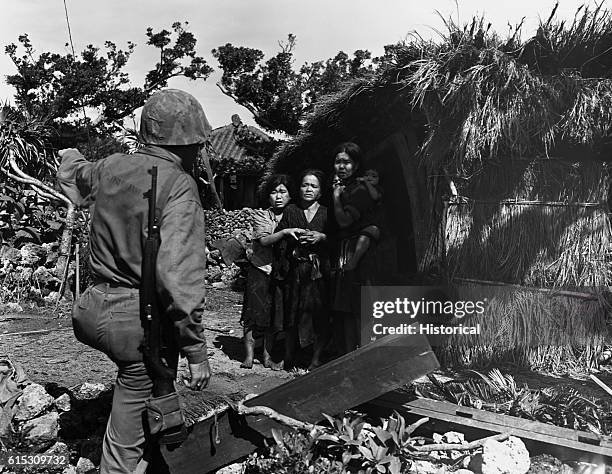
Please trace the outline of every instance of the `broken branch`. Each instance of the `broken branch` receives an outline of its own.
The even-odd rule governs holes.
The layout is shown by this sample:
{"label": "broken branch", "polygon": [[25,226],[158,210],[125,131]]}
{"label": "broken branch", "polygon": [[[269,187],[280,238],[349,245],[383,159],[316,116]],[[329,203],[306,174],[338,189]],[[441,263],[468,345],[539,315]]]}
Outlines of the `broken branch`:
{"label": "broken branch", "polygon": [[247,407],[241,402],[233,407],[236,412],[242,415],[264,415],[275,421],[290,427],[307,431],[319,430],[321,428],[316,425],[300,421],[285,415],[283,415],[268,407],[264,406],[259,406]]}
{"label": "broken branch", "polygon": [[504,441],[509,438],[509,434],[505,433],[492,436],[468,443],[455,444],[451,443],[444,443],[421,446],[408,446],[412,451],[421,452],[444,451],[459,451],[476,449],[482,447],[486,442],[491,440],[500,441]]}

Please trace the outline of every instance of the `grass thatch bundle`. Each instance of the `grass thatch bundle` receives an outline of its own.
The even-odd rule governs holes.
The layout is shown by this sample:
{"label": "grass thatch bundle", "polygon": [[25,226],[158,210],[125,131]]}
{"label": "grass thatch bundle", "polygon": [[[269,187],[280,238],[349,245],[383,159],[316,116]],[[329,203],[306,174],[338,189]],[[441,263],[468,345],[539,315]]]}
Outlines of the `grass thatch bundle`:
{"label": "grass thatch bundle", "polygon": [[452,335],[437,350],[441,365],[452,366],[479,367],[502,363],[508,363],[533,370],[545,370],[559,373],[574,369],[597,366],[597,359],[603,348],[607,335],[606,318],[611,306],[604,296],[593,289],[592,295],[546,292],[534,289],[503,286],[494,286],[466,283],[457,287],[458,299],[466,301],[487,300],[484,314],[467,317],[461,323],[470,326],[480,324],[481,335]]}
{"label": "grass thatch bundle", "polygon": [[558,287],[600,286],[609,284],[612,279],[609,262],[610,237],[606,213],[603,209],[573,206],[552,206],[469,203],[450,207],[447,225],[447,259],[449,271],[453,276],[524,284],[529,286]]}
{"label": "grass thatch bundle", "polygon": [[415,34],[410,40],[387,46],[383,57],[375,59],[378,67],[373,76],[346,84],[339,92],[319,100],[298,136],[286,144],[270,162],[268,172],[298,172],[305,167],[331,168],[331,150],[341,141],[354,140],[366,150],[394,132],[409,124],[416,128],[421,139],[421,155],[430,170],[436,171],[444,164],[450,173],[466,177],[489,158],[521,156],[549,156],[558,145],[583,146],[594,149],[604,146],[612,128],[612,13],[599,5],[596,9],[579,8],[572,23],[556,19],[556,7],[546,22],[541,22],[536,34],[523,42],[520,24],[504,37],[492,31],[484,18],[474,18],[470,24],[461,27],[450,20],[445,21],[446,29],[437,40],[424,40]]}
{"label": "grass thatch bundle", "polygon": [[456,199],[449,207],[446,224],[447,260],[450,274],[454,276],[546,287],[604,286],[612,284],[610,264],[610,231],[605,201],[608,175],[605,165],[591,162],[575,164],[552,160],[528,162],[524,160],[487,166],[481,176],[473,180],[460,192],[469,199]]}

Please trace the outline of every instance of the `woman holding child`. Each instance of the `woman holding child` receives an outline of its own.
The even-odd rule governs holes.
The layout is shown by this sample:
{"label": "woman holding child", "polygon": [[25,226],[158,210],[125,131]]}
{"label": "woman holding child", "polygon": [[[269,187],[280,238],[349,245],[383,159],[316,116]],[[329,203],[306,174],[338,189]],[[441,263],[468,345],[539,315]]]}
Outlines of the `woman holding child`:
{"label": "woman holding child", "polygon": [[340,144],[334,151],[334,168],[337,178],[333,191],[333,210],[338,230],[334,269],[335,276],[333,305],[335,323],[344,340],[344,352],[355,350],[359,343],[358,339],[360,318],[359,309],[361,285],[371,285],[376,274],[375,268],[376,264],[372,249],[381,237],[382,221],[382,209],[380,202],[382,191],[378,184],[378,173],[374,170],[369,170],[361,177],[362,155],[359,146],[351,142]]}
{"label": "woman holding child", "polygon": [[284,232],[285,236],[276,248],[274,278],[284,290],[285,369],[289,369],[293,366],[298,340],[302,348],[314,340],[313,356],[309,368],[313,369],[321,364],[321,353],[327,341],[329,332],[329,301],[328,297],[329,265],[327,242],[328,223],[327,216],[327,208],[319,203],[324,183],[323,173],[318,170],[305,170],[300,177],[299,200],[297,204],[289,204],[285,210],[277,231]]}

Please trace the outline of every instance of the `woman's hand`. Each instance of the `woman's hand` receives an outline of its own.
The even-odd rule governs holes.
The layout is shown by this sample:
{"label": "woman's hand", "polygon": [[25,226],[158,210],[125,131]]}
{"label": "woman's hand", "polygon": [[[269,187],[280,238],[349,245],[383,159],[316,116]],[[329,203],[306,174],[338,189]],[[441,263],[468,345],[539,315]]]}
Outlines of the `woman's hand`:
{"label": "woman's hand", "polygon": [[299,240],[301,244],[314,245],[326,239],[326,235],[320,232],[316,231],[307,231],[301,235]]}
{"label": "woman's hand", "polygon": [[334,199],[339,199],[344,189],[344,186],[342,185],[338,185],[333,188],[333,195]]}
{"label": "woman's hand", "polygon": [[287,228],[282,231],[285,237],[286,236],[290,236],[294,238],[296,240],[300,240],[300,236],[307,232],[303,229],[297,228]]}

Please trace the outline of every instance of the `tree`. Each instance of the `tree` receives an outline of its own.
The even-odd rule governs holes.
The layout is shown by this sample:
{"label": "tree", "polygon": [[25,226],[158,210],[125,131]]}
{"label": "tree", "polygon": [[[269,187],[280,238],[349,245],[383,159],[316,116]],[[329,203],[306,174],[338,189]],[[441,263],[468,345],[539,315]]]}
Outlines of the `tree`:
{"label": "tree", "polygon": [[[147,29],[147,44],[159,49],[159,60],[145,76],[143,86],[132,86],[124,69],[135,47],[134,43],[128,42],[126,50],[118,49],[115,43],[106,41],[103,52],[97,47],[89,44],[78,58],[71,54],[61,54],[46,52],[37,55],[27,33],[19,37],[20,48],[14,43],[6,46],[5,50],[17,68],[17,73],[6,77],[6,82],[16,89],[15,99],[18,106],[32,114],[43,117],[62,129],[61,124],[68,122],[79,124],[82,130],[86,124],[90,129],[116,130],[118,122],[143,104],[152,93],[166,86],[171,78],[181,76],[194,80],[207,78],[213,70],[201,56],[195,55],[196,37],[186,30],[180,22],[174,22],[171,32],[165,29],[154,33],[151,27]],[[101,114],[93,121],[77,118],[86,109],[96,109]],[[22,54],[17,53],[22,49]]]}
{"label": "tree", "polygon": [[295,135],[303,123],[304,115],[312,110],[317,100],[323,95],[337,91],[343,82],[353,78],[368,76],[374,72],[375,63],[369,51],[357,50],[352,57],[341,51],[333,58],[327,60],[304,64],[300,69],[294,69],[293,51],[296,45],[296,37],[290,33],[286,42],[279,42],[280,50],[277,54],[264,62],[264,53],[257,49],[233,45],[228,43],[213,50],[212,54],[218,61],[223,72],[223,76],[217,85],[223,93],[250,111],[259,125],[272,132],[283,132],[289,135]]}
{"label": "tree", "polygon": [[[80,146],[90,159],[99,157],[91,145],[103,145],[105,152],[122,147],[112,134],[122,128],[121,121],[144,103],[152,93],[166,86],[171,78],[181,76],[194,80],[207,78],[213,70],[195,50],[196,38],[177,21],[171,31],[164,29],[158,32],[147,29],[147,44],[159,49],[159,60],[147,74],[141,86],[133,86],[124,69],[135,47],[134,43],[128,42],[126,50],[119,49],[113,42],[107,41],[102,49],[89,44],[80,55],[45,52],[37,54],[27,34],[18,37],[19,46],[15,44],[6,45],[5,51],[17,68],[17,73],[6,77],[6,82],[15,88],[15,100],[19,110],[3,109],[0,119],[0,171],[8,178],[31,188],[40,196],[53,202],[59,202],[67,208],[66,222],[60,246],[60,257],[56,266],[56,275],[61,278],[67,265],[72,233],[75,221],[75,208],[68,198],[47,184],[55,173],[57,164],[52,149]],[[92,121],[85,114],[86,110],[98,112],[98,117]]]}
{"label": "tree", "polygon": [[76,215],[76,207],[66,196],[43,182],[56,173],[57,163],[52,155],[48,155],[48,141],[52,133],[50,129],[45,122],[26,112],[21,112],[4,105],[0,110],[0,170],[6,177],[23,185],[29,186],[40,196],[52,202],[61,202],[67,208],[66,222],[61,239],[58,259],[56,263],[55,274],[62,279],[67,267],[73,228],[75,223]]}

